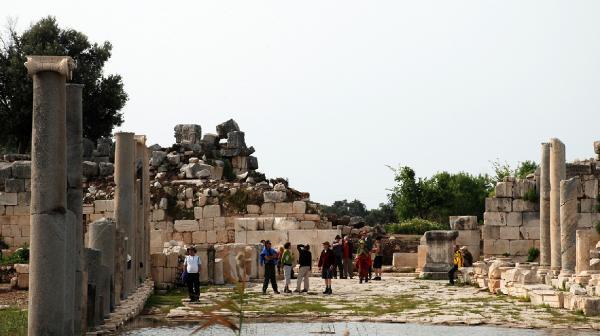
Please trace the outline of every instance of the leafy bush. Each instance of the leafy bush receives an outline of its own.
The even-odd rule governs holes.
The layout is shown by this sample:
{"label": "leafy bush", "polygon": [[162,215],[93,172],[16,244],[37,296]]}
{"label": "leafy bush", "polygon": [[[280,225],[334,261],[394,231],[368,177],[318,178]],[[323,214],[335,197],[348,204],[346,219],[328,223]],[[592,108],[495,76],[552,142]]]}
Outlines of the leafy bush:
{"label": "leafy bush", "polygon": [[524,200],[535,203],[539,202],[539,195],[535,189],[536,188],[530,188],[525,194],[523,198]]}
{"label": "leafy bush", "polygon": [[395,224],[390,224],[385,226],[387,233],[404,234],[409,234],[422,235],[427,231],[448,229],[439,223],[419,218],[414,218]]}
{"label": "leafy bush", "polygon": [[528,262],[533,262],[539,258],[540,253],[539,249],[535,248],[536,247],[531,247],[528,251],[527,263]]}
{"label": "leafy bush", "polygon": [[0,260],[0,265],[24,264],[30,263],[29,262],[29,248],[25,243],[23,246],[19,248],[13,253],[10,256],[4,257]]}

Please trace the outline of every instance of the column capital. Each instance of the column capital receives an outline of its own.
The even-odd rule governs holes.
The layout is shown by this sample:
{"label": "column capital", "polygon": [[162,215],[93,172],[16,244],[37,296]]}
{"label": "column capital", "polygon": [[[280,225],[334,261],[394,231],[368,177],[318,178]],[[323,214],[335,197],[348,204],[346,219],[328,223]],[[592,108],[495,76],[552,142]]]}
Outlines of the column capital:
{"label": "column capital", "polygon": [[31,56],[26,56],[28,60],[24,63],[29,75],[32,76],[39,72],[46,71],[52,71],[57,72],[65,77],[70,80],[72,77],[72,72],[76,67],[74,60],[68,56],[40,56],[35,55]]}

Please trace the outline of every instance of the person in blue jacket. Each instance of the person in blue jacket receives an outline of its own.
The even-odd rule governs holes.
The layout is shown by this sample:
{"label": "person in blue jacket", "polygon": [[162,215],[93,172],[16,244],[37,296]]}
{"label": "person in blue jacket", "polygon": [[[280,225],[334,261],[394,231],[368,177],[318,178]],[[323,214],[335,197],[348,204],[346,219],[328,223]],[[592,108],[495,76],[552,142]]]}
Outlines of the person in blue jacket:
{"label": "person in blue jacket", "polygon": [[278,260],[278,254],[276,250],[271,247],[271,241],[267,240],[264,247],[259,256],[260,264],[264,265],[265,269],[264,274],[264,280],[263,284],[262,293],[265,294],[268,287],[269,281],[270,281],[275,294],[279,294],[277,286],[275,268],[277,264]]}

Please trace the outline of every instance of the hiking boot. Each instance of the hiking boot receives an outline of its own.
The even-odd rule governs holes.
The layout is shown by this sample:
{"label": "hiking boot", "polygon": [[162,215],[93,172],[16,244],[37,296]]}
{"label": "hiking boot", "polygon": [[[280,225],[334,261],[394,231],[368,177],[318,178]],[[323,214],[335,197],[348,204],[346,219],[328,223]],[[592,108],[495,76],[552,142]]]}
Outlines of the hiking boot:
{"label": "hiking boot", "polygon": [[302,292],[298,289],[296,289],[292,292],[297,293],[299,293]]}
{"label": "hiking boot", "polygon": [[362,284],[363,283],[363,279],[360,279],[359,282],[359,284]]}
{"label": "hiking boot", "polygon": [[327,287],[323,293],[324,294],[328,294],[328,289]]}
{"label": "hiking boot", "polygon": [[327,294],[330,295],[332,294],[332,290],[333,289],[329,288]]}

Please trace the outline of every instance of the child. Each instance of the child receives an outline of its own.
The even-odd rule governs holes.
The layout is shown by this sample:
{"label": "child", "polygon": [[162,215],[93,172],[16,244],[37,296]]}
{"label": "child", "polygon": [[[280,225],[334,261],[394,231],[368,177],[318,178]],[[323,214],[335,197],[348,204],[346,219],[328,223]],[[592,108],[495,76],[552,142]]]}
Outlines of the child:
{"label": "child", "polygon": [[371,258],[368,252],[364,249],[362,249],[360,254],[357,256],[356,261],[355,267],[358,269],[359,277],[359,283],[362,283],[363,281],[368,282],[369,271],[371,267]]}
{"label": "child", "polygon": [[284,275],[285,283],[284,293],[291,293],[289,286],[291,281],[292,271],[292,254],[290,249],[291,247],[291,243],[287,241],[284,245],[284,251],[281,257],[281,263],[283,266]]}
{"label": "child", "polygon": [[321,253],[318,264],[319,269],[322,271],[322,279],[324,279],[326,288],[323,294],[330,295],[332,294],[331,284],[332,280],[333,269],[335,265],[335,257],[331,248],[331,244],[327,241],[323,243],[323,250]]}

